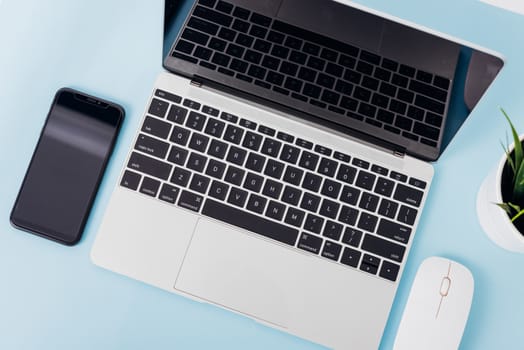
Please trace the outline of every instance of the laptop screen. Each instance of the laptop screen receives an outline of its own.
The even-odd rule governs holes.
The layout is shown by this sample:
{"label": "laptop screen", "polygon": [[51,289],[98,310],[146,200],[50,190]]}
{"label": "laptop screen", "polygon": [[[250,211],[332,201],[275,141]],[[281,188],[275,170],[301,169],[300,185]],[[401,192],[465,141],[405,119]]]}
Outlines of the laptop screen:
{"label": "laptop screen", "polygon": [[[458,58],[455,70],[454,76],[450,77],[452,83],[451,92],[447,103],[446,104],[447,117],[445,117],[444,129],[438,138],[438,144],[437,155],[445,149],[469,115],[472,110],[486,91],[501,69],[503,65],[502,59],[493,55],[479,50],[461,43],[456,42],[436,37],[437,39],[451,44],[458,48]],[[163,54],[163,63],[165,68],[170,71],[190,77],[194,74],[197,74],[194,69],[189,69],[185,71],[180,66],[176,64],[177,60],[174,51],[174,47],[180,32],[186,22],[188,17],[193,9],[195,1],[191,0],[165,0],[165,7],[164,33]],[[332,89],[334,92],[332,99],[336,98],[339,105],[335,106],[329,106],[325,109],[327,114],[332,113],[329,111],[338,111],[344,100],[345,87],[343,79],[347,78],[350,79],[347,74],[348,70],[342,71],[343,70],[336,71],[341,64],[342,57],[344,57],[341,52],[339,61],[334,64],[329,64],[320,69],[321,73],[317,74],[316,83],[320,84],[323,92],[318,98],[319,101],[324,98],[323,102],[318,102],[326,105],[325,101],[329,101],[330,95],[326,95],[322,86],[325,86],[333,81],[336,81]],[[392,117],[390,129],[398,133],[410,135],[418,129],[424,131],[433,131],[433,125],[436,125],[442,118],[438,117],[434,117],[432,113],[426,113],[425,117],[418,117],[416,113],[410,114],[411,109],[415,110],[419,109],[415,105],[417,101],[412,101],[412,107],[408,100],[407,107],[407,119],[396,115],[394,121]],[[298,59],[304,54],[296,54],[296,58],[290,55],[297,52],[292,50],[287,59],[288,62],[283,63],[278,68],[274,66],[274,70],[280,73],[285,69],[287,69],[286,73],[290,74],[294,73],[300,76],[301,70],[295,70],[295,64],[287,64],[295,58]],[[259,32],[253,32],[253,28],[260,28],[257,26],[253,26],[247,36],[253,36],[253,42],[261,42],[270,44],[274,48],[277,44],[271,44],[270,40],[271,31],[265,36],[263,41],[260,39],[261,35]],[[293,85],[289,86],[291,94],[298,98],[304,95],[310,95],[315,91],[306,91],[306,86],[308,86],[307,76],[303,76],[305,84],[300,87],[301,91],[296,90],[298,94],[293,92]],[[373,93],[365,105],[372,104],[371,108],[380,110],[382,101],[380,99],[376,99]],[[200,34],[205,34],[205,28],[200,28],[196,25],[192,27],[192,33],[196,35],[194,40],[198,40]],[[233,60],[227,63],[227,68],[222,68],[223,71],[233,73],[233,61],[238,62],[232,55]],[[216,45],[228,40],[225,36],[224,38],[219,37],[221,33],[215,34],[216,38]],[[366,113],[367,109],[362,112],[360,108],[354,112],[346,112],[351,116],[358,118],[360,112]],[[237,48],[240,34],[236,38],[236,43],[231,42],[229,47]],[[201,17],[196,17],[197,20],[201,20],[202,23],[208,23],[203,17],[208,15],[204,13]],[[217,50],[225,54],[227,50],[225,45],[223,49],[217,45]],[[258,57],[246,57],[247,51],[241,59],[251,60]],[[391,95],[388,101],[393,100],[392,96],[397,100],[400,96],[400,91],[396,96]],[[423,84],[414,85],[422,90],[428,86]],[[371,123],[373,120],[365,115],[361,118]],[[432,156],[425,157],[423,154],[421,158],[432,160],[437,158]],[[425,141],[429,144],[431,141],[420,136],[420,141]],[[330,4],[332,0],[315,0],[316,2],[323,1]],[[272,71],[271,68],[262,68],[264,75],[266,70]],[[255,52],[255,44],[243,44],[246,45],[252,45],[251,48]],[[247,91],[255,96],[259,97],[262,95]],[[215,76],[211,75],[210,77],[205,77],[213,81]],[[329,77],[329,74],[320,74],[326,71],[334,76]],[[308,60],[307,64],[309,69],[312,65]],[[320,76],[327,77],[320,82]],[[384,96],[377,91],[376,96]],[[271,73],[271,71],[265,77],[267,80]],[[346,100],[352,100],[353,96],[346,98]],[[381,118],[377,115],[373,115],[373,118]],[[252,73],[254,75],[261,71],[259,70]],[[353,89],[353,94],[356,94],[357,89]],[[401,107],[407,103],[400,102]],[[223,3],[228,4],[222,0],[217,3]],[[412,36],[405,40],[413,40]],[[241,20],[235,18],[235,21],[242,22]],[[243,3],[249,4],[249,1],[243,1]],[[258,48],[263,51],[263,45]],[[273,73],[273,76],[278,77],[279,75]],[[231,23],[232,28],[236,22]],[[306,48],[305,43],[302,49],[303,50]],[[224,84],[223,80],[217,82]],[[286,83],[291,78],[287,77]],[[343,95],[339,100],[338,95]],[[420,155],[415,152],[415,157]],[[338,74],[340,79],[336,80]],[[210,67],[216,64],[209,64]],[[293,40],[289,42],[293,45]],[[194,55],[197,51],[192,51]],[[261,62],[259,66],[264,66]],[[267,100],[272,100],[268,96]],[[233,49],[230,53],[234,54]],[[252,62],[249,67],[254,65]],[[328,68],[332,67],[331,72]],[[361,101],[360,106],[364,105]],[[288,26],[296,29],[294,26]],[[210,60],[216,58],[213,56]],[[199,70],[202,67],[197,66]],[[410,87],[413,82],[410,81]],[[389,116],[385,114],[384,118]],[[219,14],[216,10],[214,13]],[[324,54],[323,50],[320,55]],[[375,72],[379,71],[378,67]],[[260,82],[261,85],[266,83]],[[286,44],[288,39],[286,36]],[[206,63],[198,63],[203,65]],[[394,72],[391,76],[395,76]],[[256,101],[260,102],[260,98]],[[414,120],[409,120],[410,117]],[[392,104],[394,102],[387,102]],[[363,14],[366,13],[359,11]],[[310,71],[305,69],[306,72]],[[282,3],[286,1],[282,0]],[[253,1],[255,4],[257,1]],[[422,66],[424,62],[421,62]],[[386,129],[388,126],[384,126]]]}

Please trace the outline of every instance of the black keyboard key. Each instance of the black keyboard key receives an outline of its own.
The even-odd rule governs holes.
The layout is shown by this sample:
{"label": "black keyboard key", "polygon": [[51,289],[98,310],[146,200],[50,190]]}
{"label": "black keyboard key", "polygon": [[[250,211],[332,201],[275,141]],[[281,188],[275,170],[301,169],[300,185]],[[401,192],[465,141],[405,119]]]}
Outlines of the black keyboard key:
{"label": "black keyboard key", "polygon": [[[226,53],[230,55],[235,57],[240,58],[243,56],[245,50],[246,49],[242,47],[232,43],[230,43],[227,48]],[[230,65],[230,68],[236,71],[243,73],[246,71],[247,67],[247,63],[243,61],[241,61],[237,59],[233,59],[233,60]]]}
{"label": "black keyboard key", "polygon": [[372,165],[371,170],[372,171],[378,174],[382,175],[387,176],[389,171],[388,169],[378,165]]}
{"label": "black keyboard key", "polygon": [[336,178],[341,181],[351,184],[356,176],[357,171],[358,170],[353,167],[346,165],[342,164],[340,167]]}
{"label": "black keyboard key", "polygon": [[219,138],[222,136],[222,133],[225,126],[225,123],[221,121],[214,118],[209,118],[205,129],[204,132],[209,135]]}
{"label": "black keyboard key", "polygon": [[[442,125],[443,117],[439,115],[435,114],[431,112],[427,112],[426,115],[425,122],[436,127],[440,127]],[[422,112],[419,119],[417,120],[422,120],[424,113],[421,109],[420,111]],[[417,107],[412,107],[415,108]]]}
{"label": "black keyboard key", "polygon": [[378,67],[376,69],[375,68],[374,77],[384,81],[389,82],[389,81],[391,77],[391,72],[388,71]]}
{"label": "black keyboard key", "polygon": [[328,220],[324,228],[323,232],[323,236],[327,237],[336,241],[338,241],[339,240],[342,233],[343,226],[340,224],[330,220]]}
{"label": "black keyboard key", "polygon": [[195,133],[194,132],[189,143],[189,148],[196,150],[200,152],[205,152],[206,149],[209,142],[209,137],[206,136],[201,134]]}
{"label": "black keyboard key", "polygon": [[356,222],[359,212],[358,210],[344,205],[344,207],[343,205],[339,214],[338,221],[348,225],[354,225]]}
{"label": "black keyboard key", "polygon": [[233,146],[231,146],[228,153],[226,160],[231,163],[242,166],[244,162],[247,154],[247,151],[241,148]]}
{"label": "black keyboard key", "polygon": [[160,199],[169,203],[174,204],[175,204],[177,198],[180,191],[179,187],[172,186],[168,184],[163,184],[162,188],[158,197]]}
{"label": "black keyboard key", "polygon": [[447,91],[437,88],[428,84],[423,83],[418,81],[412,80],[409,86],[410,90],[443,102],[446,102],[447,96]]}
{"label": "black keyboard key", "polygon": [[166,155],[169,148],[169,144],[165,142],[159,140],[142,134],[140,134],[137,139],[135,145],[135,149],[153,156],[163,159]]}
{"label": "black keyboard key", "polygon": [[249,31],[250,24],[247,22],[239,19],[235,19],[233,23],[232,28],[242,33],[247,33],[248,29]]}
{"label": "black keyboard key", "polygon": [[310,82],[314,82],[316,78],[317,72],[311,69],[305,67],[301,67],[299,71],[298,76],[300,79],[305,80]]}
{"label": "black keyboard key", "polygon": [[352,69],[355,67],[356,59],[353,57],[352,57],[345,55],[341,55],[338,63],[347,68]]}
{"label": "black keyboard key", "polygon": [[175,167],[172,176],[170,180],[173,183],[182,187],[186,187],[189,182],[189,179],[191,175],[191,172],[185,169],[177,167]]}
{"label": "black keyboard key", "polygon": [[285,209],[286,209],[285,205],[282,204],[271,200],[268,205],[266,211],[265,216],[276,220],[281,221],[284,215]]}
{"label": "black keyboard key", "polygon": [[312,212],[316,212],[319,206],[320,202],[320,197],[310,193],[305,193],[302,199],[300,206],[301,208]]}
{"label": "black keyboard key", "polygon": [[445,104],[442,103],[432,99],[426,97],[422,95],[417,95],[415,99],[414,104],[417,106],[439,114],[443,114],[445,109]]}
{"label": "black keyboard key", "polygon": [[257,25],[252,25],[249,34],[251,35],[259,38],[264,39],[267,33],[267,29]]}
{"label": "black keyboard key", "polygon": [[381,269],[379,273],[379,276],[392,281],[396,281],[400,266],[387,261],[383,261]]}
{"label": "black keyboard key", "polygon": [[368,76],[364,76],[363,80],[362,81],[362,86],[369,89],[374,90],[375,90],[378,88],[379,82],[377,79],[372,78]]}
{"label": "black keyboard key", "polygon": [[269,127],[264,125],[259,125],[258,130],[259,132],[272,137],[275,136],[276,132],[275,129]]}
{"label": "black keyboard key", "polygon": [[262,193],[267,196],[272,198],[277,199],[279,198],[282,191],[283,186],[282,183],[274,181],[275,180],[268,179],[265,184]]}
{"label": "black keyboard key", "polygon": [[267,37],[267,40],[277,44],[282,44],[284,40],[285,36],[282,34],[274,31],[270,31]]}
{"label": "black keyboard key", "polygon": [[271,48],[271,43],[267,41],[259,39],[257,39],[254,44],[253,47],[255,50],[260,51],[264,53],[268,53]]}
{"label": "black keyboard key", "polygon": [[334,158],[339,160],[343,162],[349,163],[349,162],[351,158],[350,156],[344,153],[337,151],[335,151],[333,156]]}
{"label": "black keyboard key", "polygon": [[404,117],[400,115],[397,115],[396,118],[394,125],[404,130],[410,131],[412,127],[413,123],[413,122],[411,119]]}
{"label": "black keyboard key", "polygon": [[296,147],[286,144],[283,148],[280,156],[280,160],[293,164],[297,162],[300,152],[300,150]]}
{"label": "black keyboard key", "polygon": [[401,262],[403,258],[405,251],[405,247],[398,244],[387,241],[381,238],[377,237],[373,235],[366,234],[362,243],[362,249],[369,252],[383,257],[394,261]]}
{"label": "black keyboard key", "polygon": [[212,22],[218,24],[228,27],[230,26],[232,21],[232,17],[222,13],[200,6],[196,6],[195,11],[194,9],[193,15],[207,20]]}
{"label": "black keyboard key", "polygon": [[194,152],[191,152],[186,166],[190,169],[200,172],[203,172],[207,159],[205,156],[198,154]]}
{"label": "black keyboard key", "polygon": [[357,158],[353,158],[352,164],[358,167],[365,169],[369,169],[370,163],[361,159]]}
{"label": "black keyboard key", "polygon": [[361,191],[356,188],[349,186],[344,186],[341,193],[340,200],[344,202],[352,205],[356,205],[359,196]]}
{"label": "black keyboard key", "polygon": [[213,139],[207,152],[210,155],[218,158],[223,159],[226,153],[228,145],[225,143],[221,141],[215,140]]}
{"label": "black keyboard key", "polygon": [[219,1],[217,5],[216,4],[216,9],[221,12],[223,12],[227,14],[230,14],[233,8],[233,5],[229,3],[223,1]]}
{"label": "black keyboard key", "polygon": [[374,191],[375,193],[388,197],[390,197],[393,191],[394,186],[394,182],[390,180],[383,177],[379,177],[376,183]]}
{"label": "black keyboard key", "polygon": [[282,163],[272,159],[269,159],[265,168],[264,173],[265,175],[278,179],[280,179],[282,175],[284,167],[284,163]]}
{"label": "black keyboard key", "polygon": [[292,228],[258,216],[245,212],[245,211],[233,208],[213,200],[208,199],[205,203],[202,212],[205,215],[225,222],[276,240],[289,245],[294,245],[298,236],[298,230]]}
{"label": "black keyboard key", "polygon": [[299,164],[302,167],[313,171],[315,170],[319,160],[319,156],[315,154],[305,151],[303,151],[300,159]]}
{"label": "black keyboard key", "polygon": [[261,172],[263,168],[266,158],[258,154],[256,154],[252,152],[250,152],[247,159],[245,166],[248,169],[252,170],[256,172]]}
{"label": "black keyboard key", "polygon": [[394,218],[396,215],[397,210],[399,205],[395,202],[386,199],[382,199],[381,203],[379,207],[378,213],[383,216],[390,218]]}
{"label": "black keyboard key", "polygon": [[353,86],[352,84],[341,80],[337,80],[335,87],[335,90],[340,93],[346,95],[351,95],[351,94],[353,90]]}
{"label": "black keyboard key", "polygon": [[312,84],[306,83],[304,86],[302,93],[307,96],[315,99],[320,98],[321,88],[317,86]]}
{"label": "black keyboard key", "polygon": [[425,188],[427,184],[426,182],[415,178],[410,178],[409,180],[409,184],[413,186],[417,187],[421,189],[425,189]]}
{"label": "black keyboard key", "polygon": [[390,175],[391,178],[396,180],[397,181],[403,182],[407,182],[407,176],[403,174],[393,171],[392,171]]}
{"label": "black keyboard key", "polygon": [[248,192],[238,188],[234,187],[232,187],[229,194],[227,201],[227,202],[231,204],[239,207],[243,207],[247,199],[248,193]]}
{"label": "black keyboard key", "polygon": [[[359,107],[358,112],[359,113],[365,116],[372,118],[374,118],[377,110],[378,109],[374,106],[361,102]],[[372,121],[375,122],[371,124],[379,127],[382,125],[380,123],[376,124],[378,123],[374,120]]]}
{"label": "black keyboard key", "polygon": [[341,258],[340,262],[346,265],[356,268],[358,265],[361,256],[361,252],[358,251],[347,247],[345,247]]}
{"label": "black keyboard key", "polygon": [[242,118],[239,123],[240,125],[241,126],[249,129],[256,130],[256,128],[257,124],[249,120],[244,119]]}
{"label": "black keyboard key", "polygon": [[322,158],[318,170],[319,173],[327,176],[332,177],[334,176],[338,166],[338,162],[334,160],[326,158]]}
{"label": "black keyboard key", "polygon": [[180,39],[175,47],[175,50],[185,53],[189,55],[192,53],[195,46],[195,44],[191,43],[181,39],[181,41]]}
{"label": "black keyboard key", "polygon": [[450,84],[450,80],[446,78],[438,76],[435,76],[433,81],[433,85],[442,89],[446,90],[448,89]]}
{"label": "black keyboard key", "polygon": [[376,274],[378,269],[378,265],[372,265],[365,262],[362,262],[360,266],[360,270],[361,270],[374,275],[375,274]]}
{"label": "black keyboard key", "polygon": [[406,76],[410,77],[414,77],[415,75],[415,69],[412,67],[401,64],[399,69],[399,73]]}
{"label": "black keyboard key", "polygon": [[137,190],[141,177],[139,174],[126,170],[121,180],[120,185],[124,187],[126,187],[133,190]]}
{"label": "black keyboard key", "polygon": [[258,193],[262,187],[262,186],[264,179],[262,176],[249,172],[246,177],[243,187],[251,191],[256,192]]}
{"label": "black keyboard key", "polygon": [[292,225],[299,228],[301,227],[305,216],[305,212],[295,208],[289,207],[285,217],[284,222],[290,225]]}
{"label": "black keyboard key", "polygon": [[230,57],[226,55],[222,54],[216,51],[212,59],[212,62],[218,65],[222,66],[227,67],[230,61]]}
{"label": "black keyboard key", "polygon": [[285,81],[284,86],[285,88],[296,92],[301,92],[302,86],[302,82],[299,80],[289,77],[287,77]]}
{"label": "black keyboard key", "polygon": [[334,63],[330,62],[328,62],[326,69],[326,71],[327,73],[335,76],[336,77],[341,77],[343,73],[343,67]]}
{"label": "black keyboard key", "polygon": [[224,201],[226,197],[229,187],[227,184],[214,180],[211,185],[211,187],[209,191],[209,196],[210,196],[219,200]]}
{"label": "black keyboard key", "polygon": [[322,177],[318,175],[308,172],[307,172],[302,185],[303,188],[310,190],[317,193],[320,188],[322,180]]}
{"label": "black keyboard key", "polygon": [[380,265],[381,259],[375,256],[370,255],[365,253],[362,259],[362,262],[373,266],[377,267]]}
{"label": "black keyboard key", "polygon": [[210,179],[207,177],[197,174],[195,174],[192,179],[189,188],[194,191],[204,194],[205,194],[209,185]]}
{"label": "black keyboard key", "polygon": [[402,205],[399,211],[397,219],[399,222],[404,223],[408,225],[413,225],[415,221],[418,211],[415,209]]}
{"label": "black keyboard key", "polygon": [[320,251],[322,243],[323,240],[319,237],[306,233],[302,233],[298,242],[298,243],[297,247],[301,249],[309,252],[314,254],[318,254]]}
{"label": "black keyboard key", "polygon": [[332,91],[326,90],[324,90],[322,95],[321,100],[329,104],[335,105],[339,105],[338,104],[340,98],[340,96],[339,94]]}
{"label": "black keyboard key", "polygon": [[328,241],[325,242],[321,255],[323,255],[322,256],[335,261],[338,261],[342,248],[342,246],[336,243]]}
{"label": "black keyboard key", "polygon": [[242,128],[229,124],[226,129],[223,139],[227,141],[231,142],[237,145],[240,144],[244,131]]}
{"label": "black keyboard key", "polygon": [[371,96],[371,91],[363,88],[361,87],[357,87],[354,89],[353,96],[353,97],[364,102],[368,102],[370,100]]}
{"label": "black keyboard key", "polygon": [[[244,46],[248,48],[251,47],[252,44],[254,40],[253,37],[248,36],[244,34],[240,33],[239,35],[238,33],[237,39],[234,41],[238,44]],[[255,53],[258,54],[260,53]],[[253,50],[252,52],[254,52]]]}
{"label": "black keyboard key", "polygon": [[165,91],[160,89],[157,89],[155,92],[155,96],[163,98],[175,103],[180,103],[182,100],[183,99],[179,96]]}
{"label": "black keyboard key", "polygon": [[212,52],[212,50],[199,46],[198,46],[194,54],[195,56],[204,60],[209,60],[211,56]]}
{"label": "black keyboard key", "polygon": [[243,178],[245,173],[245,171],[239,168],[230,165],[226,173],[224,180],[229,183],[235,185],[240,186],[242,183]]}
{"label": "black keyboard key", "polygon": [[148,113],[161,118],[164,118],[165,115],[169,106],[169,103],[163,101],[155,98],[153,98],[151,102],[150,106],[148,110]]}
{"label": "black keyboard key", "polygon": [[419,207],[423,196],[423,192],[415,188],[406,186],[402,184],[398,184],[395,191],[394,198],[395,199],[407,204],[417,207]]}
{"label": "black keyboard key", "polygon": [[376,177],[376,175],[364,171],[360,171],[357,177],[355,184],[359,187],[367,190],[371,190],[373,187]]}
{"label": "black keyboard key", "polygon": [[265,16],[257,13],[252,13],[251,18],[251,22],[267,27],[271,24],[271,18]]}
{"label": "black keyboard key", "polygon": [[247,210],[260,214],[264,213],[263,212],[267,202],[267,199],[263,197],[253,194],[251,194],[247,203],[246,208]]}
{"label": "black keyboard key", "polygon": [[165,139],[169,136],[169,133],[171,129],[171,125],[165,122],[158,119],[147,116],[145,119],[141,130],[149,134]]}
{"label": "black keyboard key", "polygon": [[236,32],[230,29],[229,29],[222,27],[217,35],[221,38],[227,41],[233,41],[236,35]]}
{"label": "black keyboard key", "polygon": [[374,232],[379,218],[374,215],[368,213],[362,212],[359,219],[358,224],[358,228],[365,230],[369,232]]}
{"label": "black keyboard key", "polygon": [[352,111],[356,111],[358,105],[358,101],[354,99],[345,96],[341,98],[340,106],[343,108]]}
{"label": "black keyboard key", "polygon": [[332,77],[322,73],[320,73],[317,78],[317,81],[316,81],[318,85],[325,87],[329,89],[333,88],[335,80],[336,79]]}
{"label": "black keyboard key", "polygon": [[311,232],[315,233],[320,234],[324,221],[324,219],[318,216],[310,214],[308,214],[305,221],[304,225],[304,229]]}
{"label": "black keyboard key", "polygon": [[296,188],[290,186],[286,186],[282,195],[282,196],[281,200],[286,203],[296,206],[298,205],[302,191]]}
{"label": "black keyboard key", "polygon": [[359,203],[359,207],[368,211],[373,212],[375,211],[378,205],[379,199],[379,197],[370,193],[366,192],[364,192],[361,197],[361,199]]}
{"label": "black keyboard key", "polygon": [[294,77],[297,72],[299,67],[296,64],[285,61],[284,61],[280,67],[279,71],[284,74],[290,75]]}
{"label": "black keyboard key", "polygon": [[190,128],[198,131],[202,131],[203,128],[207,118],[205,115],[191,111],[185,125]]}
{"label": "black keyboard key", "polygon": [[187,26],[193,28],[211,35],[216,35],[218,31],[219,26],[215,24],[192,16],[188,22]]}
{"label": "black keyboard key", "polygon": [[275,85],[282,85],[284,80],[284,76],[282,74],[271,71],[267,74],[267,81]]}
{"label": "black keyboard key", "polygon": [[170,109],[168,114],[167,119],[178,124],[183,124],[187,115],[188,111],[187,109],[179,106],[173,105]]}
{"label": "black keyboard key", "polygon": [[336,62],[338,57],[338,53],[335,51],[325,48],[323,48],[320,54],[320,57],[330,61]]}
{"label": "black keyboard key", "polygon": [[250,12],[249,10],[236,6],[233,12],[233,16],[247,20],[249,18]]}
{"label": "black keyboard key", "polygon": [[266,69],[259,66],[253,65],[251,65],[248,71],[248,75],[258,79],[264,79],[265,76],[267,71]]}
{"label": "black keyboard key", "polygon": [[353,247],[359,247],[362,237],[363,234],[362,231],[350,227],[346,227],[342,240],[342,242]]}
{"label": "black keyboard key", "polygon": [[248,131],[245,136],[242,145],[244,147],[257,152],[261,144],[262,140],[263,137],[261,135]]}
{"label": "black keyboard key", "polygon": [[265,138],[264,142],[261,149],[261,153],[274,157],[277,157],[279,153],[282,146],[281,142],[277,140],[268,138]]}
{"label": "black keyboard key", "polygon": [[416,72],[416,79],[426,83],[431,83],[433,79],[433,75],[430,73],[420,70]]}
{"label": "black keyboard key", "polygon": [[199,32],[189,28],[186,28],[183,33],[181,37],[191,42],[199,44],[203,46],[206,46],[209,39],[209,35]]}
{"label": "black keyboard key", "polygon": [[413,129],[413,132],[421,136],[423,136],[432,140],[437,141],[439,137],[440,130],[431,126],[419,122],[415,122]]}
{"label": "black keyboard key", "polygon": [[359,61],[356,66],[356,70],[361,73],[369,75],[371,75],[373,71],[373,67],[371,64],[361,61]]}
{"label": "black keyboard key", "polygon": [[[223,40],[216,38],[212,38],[209,43],[208,46],[210,48],[216,51],[220,51],[221,52],[225,50],[227,44],[228,43]],[[214,61],[214,63],[220,64],[219,63]]]}
{"label": "black keyboard key", "polygon": [[319,213],[321,215],[328,218],[335,219],[336,219],[337,214],[340,206],[341,205],[336,202],[326,199],[324,199],[320,208]]}
{"label": "black keyboard key", "polygon": [[377,234],[394,240],[402,243],[407,244],[409,240],[411,233],[411,228],[407,226],[399,224],[389,220],[385,219],[381,219],[377,229]]}
{"label": "black keyboard key", "polygon": [[244,59],[250,63],[259,64],[262,58],[262,54],[258,52],[250,50],[247,50],[244,56]]}
{"label": "black keyboard key", "polygon": [[[230,65],[230,68],[236,71],[241,73],[245,73],[249,64],[244,61],[241,61],[237,59],[233,59]],[[243,49],[242,50],[243,52]]]}
{"label": "black keyboard key", "polygon": [[208,175],[214,177],[218,179],[221,179],[225,171],[226,165],[226,164],[221,162],[214,159],[210,159],[206,171],[206,175]]}
{"label": "black keyboard key", "polygon": [[333,181],[332,180],[326,179],[322,187],[321,194],[334,199],[337,199],[339,195],[341,187],[341,183]]}
{"label": "black keyboard key", "polygon": [[133,152],[128,162],[127,167],[146,174],[152,176],[165,180],[167,180],[172,168],[172,165],[138,153]]}
{"label": "black keyboard key", "polygon": [[310,56],[308,61],[306,65],[316,70],[323,71],[326,63],[324,60],[313,56]]}
{"label": "black keyboard key", "polygon": [[181,194],[178,202],[178,206],[187,209],[197,212],[199,212],[203,202],[203,197],[201,196],[185,190],[183,190]]}

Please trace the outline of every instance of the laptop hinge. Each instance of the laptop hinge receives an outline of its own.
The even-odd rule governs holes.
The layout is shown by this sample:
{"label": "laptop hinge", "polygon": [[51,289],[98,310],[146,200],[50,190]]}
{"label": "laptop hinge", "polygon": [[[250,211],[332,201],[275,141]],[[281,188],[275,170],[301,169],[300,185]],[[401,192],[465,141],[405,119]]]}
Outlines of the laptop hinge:
{"label": "laptop hinge", "polygon": [[190,82],[190,85],[197,87],[201,87],[202,85],[202,81],[194,79],[193,78]]}
{"label": "laptop hinge", "polygon": [[394,150],[393,151],[393,155],[399,158],[404,158],[405,154],[405,151],[401,151],[401,150],[396,149]]}

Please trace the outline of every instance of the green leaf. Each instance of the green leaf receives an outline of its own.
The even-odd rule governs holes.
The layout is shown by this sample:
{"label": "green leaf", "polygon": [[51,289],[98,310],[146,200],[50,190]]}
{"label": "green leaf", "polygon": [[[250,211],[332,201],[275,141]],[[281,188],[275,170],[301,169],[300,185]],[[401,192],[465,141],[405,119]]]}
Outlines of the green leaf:
{"label": "green leaf", "polygon": [[515,169],[517,169],[517,171],[520,171],[521,166],[523,158],[523,149],[518,135],[515,129],[515,128],[506,112],[505,112],[503,108],[500,109],[508,122],[510,126],[513,138],[514,144],[514,161]]}
{"label": "green leaf", "polygon": [[517,220],[520,216],[524,215],[524,209],[520,211],[517,214],[511,218],[511,222],[515,222],[515,220]]}
{"label": "green leaf", "polygon": [[506,203],[516,212],[517,212],[517,213],[521,211],[521,209],[519,205],[514,204],[510,202]]}
{"label": "green leaf", "polygon": [[494,203],[498,206],[504,210],[510,217],[512,214],[512,208],[508,205],[510,204],[504,203]]}
{"label": "green leaf", "polygon": [[501,141],[501,143],[502,147],[506,155],[507,162],[510,166],[512,170],[513,174],[513,177],[515,177],[516,172],[515,165],[512,158],[510,153],[508,147],[503,145]]}
{"label": "green leaf", "polygon": [[521,199],[524,198],[524,162],[522,162],[520,167],[517,172],[515,176],[515,179],[513,191],[513,200],[517,202],[521,202]]}

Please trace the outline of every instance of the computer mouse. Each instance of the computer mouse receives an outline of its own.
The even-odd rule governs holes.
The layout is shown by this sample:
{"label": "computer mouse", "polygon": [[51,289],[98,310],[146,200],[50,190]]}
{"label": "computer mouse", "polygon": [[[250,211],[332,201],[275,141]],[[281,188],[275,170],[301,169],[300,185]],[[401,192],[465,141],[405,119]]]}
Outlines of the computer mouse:
{"label": "computer mouse", "polygon": [[430,350],[439,350],[458,349],[467,322],[473,296],[474,286],[474,280],[470,271],[462,265],[454,261],[440,257],[430,257],[423,261],[416,274],[396,337],[393,350],[415,350],[419,349]]}

